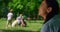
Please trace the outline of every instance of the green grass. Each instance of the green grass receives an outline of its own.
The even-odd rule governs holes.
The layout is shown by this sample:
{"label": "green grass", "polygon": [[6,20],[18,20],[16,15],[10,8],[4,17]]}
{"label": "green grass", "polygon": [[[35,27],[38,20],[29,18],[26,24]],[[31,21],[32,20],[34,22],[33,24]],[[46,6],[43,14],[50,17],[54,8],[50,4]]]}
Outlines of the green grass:
{"label": "green grass", "polygon": [[0,32],[39,32],[42,26],[43,21],[41,20],[30,20],[26,21],[27,25],[27,27],[23,27],[19,26],[11,28],[7,28],[6,30],[6,24],[7,20],[5,19],[0,19]]}

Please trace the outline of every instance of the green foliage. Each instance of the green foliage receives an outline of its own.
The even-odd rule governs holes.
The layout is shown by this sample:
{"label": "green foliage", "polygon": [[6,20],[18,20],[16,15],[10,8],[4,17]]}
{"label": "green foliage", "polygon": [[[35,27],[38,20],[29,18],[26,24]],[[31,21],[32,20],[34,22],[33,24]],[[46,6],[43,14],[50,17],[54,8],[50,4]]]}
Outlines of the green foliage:
{"label": "green foliage", "polygon": [[60,15],[60,0],[58,0],[59,6],[59,12],[58,12]]}
{"label": "green foliage", "polygon": [[[31,14],[32,12],[32,17],[35,13],[36,11],[38,15],[38,12],[37,11],[40,4],[41,0],[13,0],[12,2],[8,2],[10,3],[8,4],[10,8],[11,7],[16,10],[13,10],[17,12],[17,9],[19,13],[27,14],[27,16]],[[33,14],[33,12],[34,12],[34,13]],[[36,16],[37,16],[37,15],[36,14]]]}
{"label": "green foliage", "polygon": [[[36,17],[38,13],[37,10],[38,12],[38,8],[41,2],[41,0],[5,0],[7,1],[4,0],[2,1],[0,1],[2,4],[1,6],[5,9],[7,6],[8,8],[6,9],[10,8],[14,9],[14,13],[15,15],[13,16],[16,16],[16,14],[21,13],[27,16],[34,17],[32,16]],[[7,11],[7,13],[8,13],[8,12]],[[5,14],[5,16],[6,16],[6,15]]]}

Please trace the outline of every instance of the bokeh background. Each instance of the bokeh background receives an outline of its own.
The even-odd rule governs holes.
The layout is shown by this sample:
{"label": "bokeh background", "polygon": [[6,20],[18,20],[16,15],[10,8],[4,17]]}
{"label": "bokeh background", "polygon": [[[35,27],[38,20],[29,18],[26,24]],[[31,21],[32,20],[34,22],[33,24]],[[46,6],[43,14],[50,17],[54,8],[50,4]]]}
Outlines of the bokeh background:
{"label": "bokeh background", "polygon": [[[38,10],[40,5],[42,1],[43,0],[0,0],[0,32],[39,32],[42,27],[43,23],[43,18],[42,17],[38,15]],[[7,20],[7,15],[10,9],[13,9],[13,15],[14,13],[13,19],[14,17],[13,22],[19,14],[23,14],[26,20],[27,26],[28,27],[17,27],[19,26],[12,28],[5,29],[7,28],[5,28]],[[60,0],[57,0],[59,4],[59,8],[60,6]],[[60,8],[59,9],[60,11]],[[59,11],[59,13],[60,13],[60,12]]]}

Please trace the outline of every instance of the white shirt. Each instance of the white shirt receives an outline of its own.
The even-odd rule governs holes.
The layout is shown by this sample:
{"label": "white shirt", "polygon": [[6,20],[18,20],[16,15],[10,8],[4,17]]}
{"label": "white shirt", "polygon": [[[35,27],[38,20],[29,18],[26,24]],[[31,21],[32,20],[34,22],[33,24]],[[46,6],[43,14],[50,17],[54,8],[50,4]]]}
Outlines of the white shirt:
{"label": "white shirt", "polygon": [[8,20],[12,20],[11,19],[13,15],[13,13],[8,13],[7,16]]}
{"label": "white shirt", "polygon": [[22,20],[22,17],[18,16],[20,17],[17,17],[17,20],[20,21]]}
{"label": "white shirt", "polygon": [[22,21],[23,17],[19,17],[21,16],[17,17],[18,24],[19,23]]}

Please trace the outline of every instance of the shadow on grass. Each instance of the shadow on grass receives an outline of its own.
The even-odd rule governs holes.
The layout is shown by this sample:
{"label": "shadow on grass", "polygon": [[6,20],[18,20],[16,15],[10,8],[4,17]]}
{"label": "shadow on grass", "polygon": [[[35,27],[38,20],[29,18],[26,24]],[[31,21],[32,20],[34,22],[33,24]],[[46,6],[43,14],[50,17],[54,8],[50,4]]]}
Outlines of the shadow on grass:
{"label": "shadow on grass", "polygon": [[0,30],[0,32],[40,32],[38,31],[32,31],[28,30],[30,31],[22,30]]}

